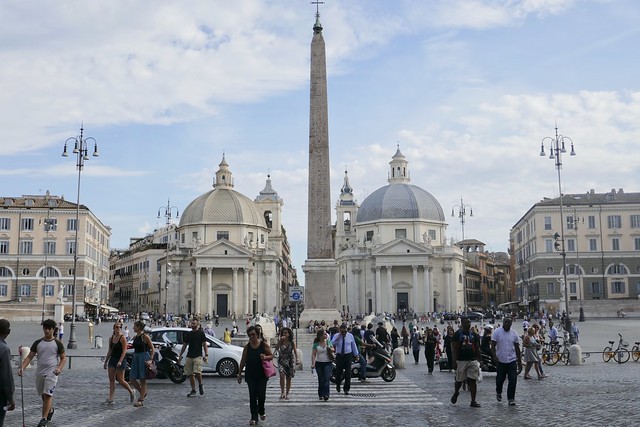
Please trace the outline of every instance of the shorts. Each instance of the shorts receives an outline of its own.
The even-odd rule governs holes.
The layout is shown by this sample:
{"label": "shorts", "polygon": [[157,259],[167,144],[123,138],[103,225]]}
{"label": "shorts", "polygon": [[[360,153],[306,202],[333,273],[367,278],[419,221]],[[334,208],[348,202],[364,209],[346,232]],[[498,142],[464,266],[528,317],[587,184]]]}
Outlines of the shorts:
{"label": "shorts", "polygon": [[108,367],[111,368],[118,370],[125,370],[127,367],[127,361],[125,357],[125,360],[124,358],[119,368],[117,365],[118,362],[120,357],[119,356],[115,357],[110,357],[108,361]]}
{"label": "shorts", "polygon": [[37,374],[35,378],[37,394],[39,395],[43,395],[53,396],[54,391],[57,385],[58,377],[52,373],[45,375]]}
{"label": "shorts", "polygon": [[195,374],[202,374],[202,363],[203,359],[201,356],[193,358],[187,357],[184,367],[184,373],[189,376]]}
{"label": "shorts", "polygon": [[462,382],[468,379],[477,380],[480,378],[480,364],[476,359],[471,361],[457,361],[457,366],[455,374],[455,382]]}

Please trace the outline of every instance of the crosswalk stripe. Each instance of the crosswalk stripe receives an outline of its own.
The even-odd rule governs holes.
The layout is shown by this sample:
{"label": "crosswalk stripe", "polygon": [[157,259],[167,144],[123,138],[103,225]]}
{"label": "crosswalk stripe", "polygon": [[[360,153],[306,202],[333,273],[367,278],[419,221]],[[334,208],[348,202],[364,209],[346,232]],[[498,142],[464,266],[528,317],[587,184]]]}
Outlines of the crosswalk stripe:
{"label": "crosswalk stripe", "polygon": [[393,382],[387,383],[380,378],[370,379],[365,383],[361,383],[356,379],[352,379],[350,394],[336,393],[335,384],[331,383],[332,393],[328,402],[318,400],[317,385],[317,378],[306,372],[298,372],[292,381],[292,388],[288,400],[280,399],[280,386],[278,376],[274,377],[268,382],[266,399],[269,406],[347,406],[359,406],[375,397],[376,406],[412,406],[417,404],[434,406],[443,405],[437,398],[423,390],[414,383],[399,373]]}

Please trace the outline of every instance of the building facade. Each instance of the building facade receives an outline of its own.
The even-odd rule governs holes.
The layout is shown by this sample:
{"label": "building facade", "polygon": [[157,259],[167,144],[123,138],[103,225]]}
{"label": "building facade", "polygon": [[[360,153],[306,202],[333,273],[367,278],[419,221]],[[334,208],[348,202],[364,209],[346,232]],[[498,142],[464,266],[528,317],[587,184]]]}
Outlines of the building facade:
{"label": "building facade", "polygon": [[[598,194],[593,189],[584,194],[566,194],[562,196],[563,214],[561,220],[560,207],[560,198],[546,198],[532,206],[529,210],[513,227],[510,234],[515,270],[516,296],[529,311],[543,309],[553,311],[564,308],[564,270],[562,251],[566,254],[566,274],[568,285],[569,301],[612,300],[638,300],[640,293],[640,193],[626,193],[620,189]],[[564,234],[564,247],[562,240]]]}
{"label": "building facade", "polygon": [[356,201],[346,173],[336,209],[337,219],[335,230],[335,254],[339,270],[336,298],[339,309],[353,313],[371,313],[412,311],[419,313],[463,310],[464,303],[462,277],[463,254],[460,248],[447,240],[445,216],[441,206],[431,194],[419,187],[410,184],[408,162],[399,148],[391,160],[387,185],[371,193],[359,206]]}
{"label": "building facade", "polygon": [[97,307],[107,303],[107,285],[109,278],[109,239],[112,232],[86,206],[80,205],[77,213],[77,205],[48,193],[43,195],[0,198],[0,305],[3,311],[16,310],[30,317],[27,313],[41,312],[44,317],[54,317],[54,305],[59,297],[64,303],[66,313],[72,313],[72,302],[74,273],[73,269],[76,233],[77,237],[76,314],[95,314]]}

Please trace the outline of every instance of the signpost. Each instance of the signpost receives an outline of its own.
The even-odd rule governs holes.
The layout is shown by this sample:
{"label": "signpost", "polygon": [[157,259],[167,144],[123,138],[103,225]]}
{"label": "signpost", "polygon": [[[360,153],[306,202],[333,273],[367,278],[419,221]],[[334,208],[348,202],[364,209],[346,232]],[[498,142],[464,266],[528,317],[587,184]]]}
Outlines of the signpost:
{"label": "signpost", "polygon": [[295,302],[295,313],[294,326],[296,326],[295,331],[295,336],[296,344],[298,341],[299,315],[298,308],[298,303],[304,300],[304,287],[296,286],[289,286],[289,298],[290,302]]}

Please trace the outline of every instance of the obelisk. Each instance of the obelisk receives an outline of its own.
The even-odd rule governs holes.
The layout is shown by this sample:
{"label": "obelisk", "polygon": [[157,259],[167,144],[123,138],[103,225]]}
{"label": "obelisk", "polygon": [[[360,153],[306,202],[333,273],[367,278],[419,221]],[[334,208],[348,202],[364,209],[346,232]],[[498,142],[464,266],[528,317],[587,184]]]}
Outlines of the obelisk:
{"label": "obelisk", "polygon": [[330,172],[329,153],[327,84],[325,45],[318,13],[316,13],[316,19],[313,29],[313,36],[311,46],[310,77],[310,110],[309,145],[308,225],[307,258],[303,267],[305,275],[305,308],[300,319],[302,324],[306,324],[310,320],[319,320],[332,321],[341,317],[337,307],[338,268],[334,256],[331,221]]}

